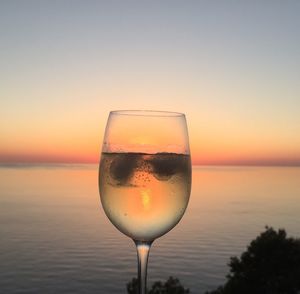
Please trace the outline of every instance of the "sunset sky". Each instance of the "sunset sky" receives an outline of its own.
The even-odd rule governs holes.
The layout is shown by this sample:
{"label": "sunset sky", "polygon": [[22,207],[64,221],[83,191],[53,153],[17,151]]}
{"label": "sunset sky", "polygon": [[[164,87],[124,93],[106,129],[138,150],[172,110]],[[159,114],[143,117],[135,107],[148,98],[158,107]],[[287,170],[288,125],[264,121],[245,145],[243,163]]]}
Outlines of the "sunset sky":
{"label": "sunset sky", "polygon": [[193,164],[259,164],[300,165],[300,1],[139,1],[7,1],[0,1],[0,163],[34,162],[98,162],[105,126],[109,111],[119,109],[148,109],[184,112],[187,116]]}

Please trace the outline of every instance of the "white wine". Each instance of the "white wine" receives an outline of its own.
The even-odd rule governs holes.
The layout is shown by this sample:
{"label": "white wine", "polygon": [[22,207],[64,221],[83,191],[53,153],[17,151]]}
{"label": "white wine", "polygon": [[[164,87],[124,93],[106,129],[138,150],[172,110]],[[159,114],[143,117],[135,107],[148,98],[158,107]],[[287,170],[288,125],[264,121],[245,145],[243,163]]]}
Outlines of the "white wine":
{"label": "white wine", "polygon": [[190,156],[185,154],[165,153],[150,154],[140,153],[109,153],[103,152],[101,158],[99,176],[99,185],[102,205],[106,214],[112,223],[122,232],[136,241],[152,241],[166,233],[174,227],[179,221],[183,215],[188,204],[191,187],[191,163]]}
{"label": "white wine", "polygon": [[152,241],[168,232],[180,221],[187,207],[190,195],[191,185],[191,160],[189,154],[189,148],[188,133],[185,115],[181,113],[173,112],[145,110],[125,110],[110,112],[104,135],[99,172],[99,189],[102,205],[107,216],[117,229],[134,240],[136,245],[138,260],[139,294],[147,294],[146,280],[148,256]]}

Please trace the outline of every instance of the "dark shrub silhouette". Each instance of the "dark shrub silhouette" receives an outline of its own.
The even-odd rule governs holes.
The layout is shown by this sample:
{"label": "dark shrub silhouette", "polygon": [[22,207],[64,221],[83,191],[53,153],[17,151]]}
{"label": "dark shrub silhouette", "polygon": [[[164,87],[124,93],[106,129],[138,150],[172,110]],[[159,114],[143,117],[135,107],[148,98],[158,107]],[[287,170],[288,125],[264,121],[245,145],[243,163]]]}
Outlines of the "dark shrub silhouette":
{"label": "dark shrub silhouette", "polygon": [[[216,290],[204,294],[300,294],[300,239],[292,238],[288,238],[285,230],[281,229],[276,231],[272,228],[266,227],[266,230],[250,243],[246,251],[242,253],[241,257],[232,257],[229,262],[230,272],[227,276],[227,282]],[[189,289],[185,289],[176,278],[170,277],[165,283],[158,281],[153,284],[147,294],[185,294],[190,293]],[[128,294],[138,294],[138,282],[135,278],[127,284],[127,288]]]}
{"label": "dark shrub silhouette", "polygon": [[130,282],[128,282],[126,286],[127,290],[127,293],[130,294],[138,294],[138,280],[137,278],[133,278]]}
{"label": "dark shrub silhouette", "polygon": [[[186,294],[190,293],[189,289],[185,289],[177,278],[169,277],[169,279],[164,283],[158,281],[153,284],[151,289],[148,292],[148,294]],[[127,290],[128,294],[138,294],[138,280],[135,278],[133,278],[132,281],[127,284]]]}
{"label": "dark shrub silhouette", "polygon": [[206,294],[296,294],[300,293],[300,239],[291,238],[287,238],[285,229],[276,231],[272,228],[266,227],[266,230],[250,243],[246,251],[242,254],[240,258],[232,257],[229,264],[230,268],[230,272],[227,278],[227,282],[216,290],[211,292],[206,292]]}

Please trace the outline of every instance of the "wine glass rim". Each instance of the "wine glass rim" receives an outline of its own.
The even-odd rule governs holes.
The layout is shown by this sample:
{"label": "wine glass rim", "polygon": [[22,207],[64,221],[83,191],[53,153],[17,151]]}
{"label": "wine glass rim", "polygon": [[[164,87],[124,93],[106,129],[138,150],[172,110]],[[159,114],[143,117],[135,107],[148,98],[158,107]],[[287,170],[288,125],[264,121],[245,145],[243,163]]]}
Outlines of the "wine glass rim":
{"label": "wine glass rim", "polygon": [[183,113],[170,111],[150,110],[113,110],[115,111],[110,111],[110,114],[116,115],[135,116],[139,116],[158,117],[183,117],[186,115]]}

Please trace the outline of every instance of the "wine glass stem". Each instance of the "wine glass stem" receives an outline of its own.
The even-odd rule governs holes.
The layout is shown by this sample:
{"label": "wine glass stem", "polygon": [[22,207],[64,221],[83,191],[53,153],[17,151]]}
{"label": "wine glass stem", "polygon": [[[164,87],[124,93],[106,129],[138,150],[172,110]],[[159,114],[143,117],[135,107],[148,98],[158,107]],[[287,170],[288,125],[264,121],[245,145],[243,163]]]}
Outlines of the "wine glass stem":
{"label": "wine glass stem", "polygon": [[149,242],[135,241],[136,246],[137,250],[138,262],[138,268],[139,288],[139,294],[146,294],[147,292],[146,288],[147,272],[147,266],[149,253],[152,242]]}

